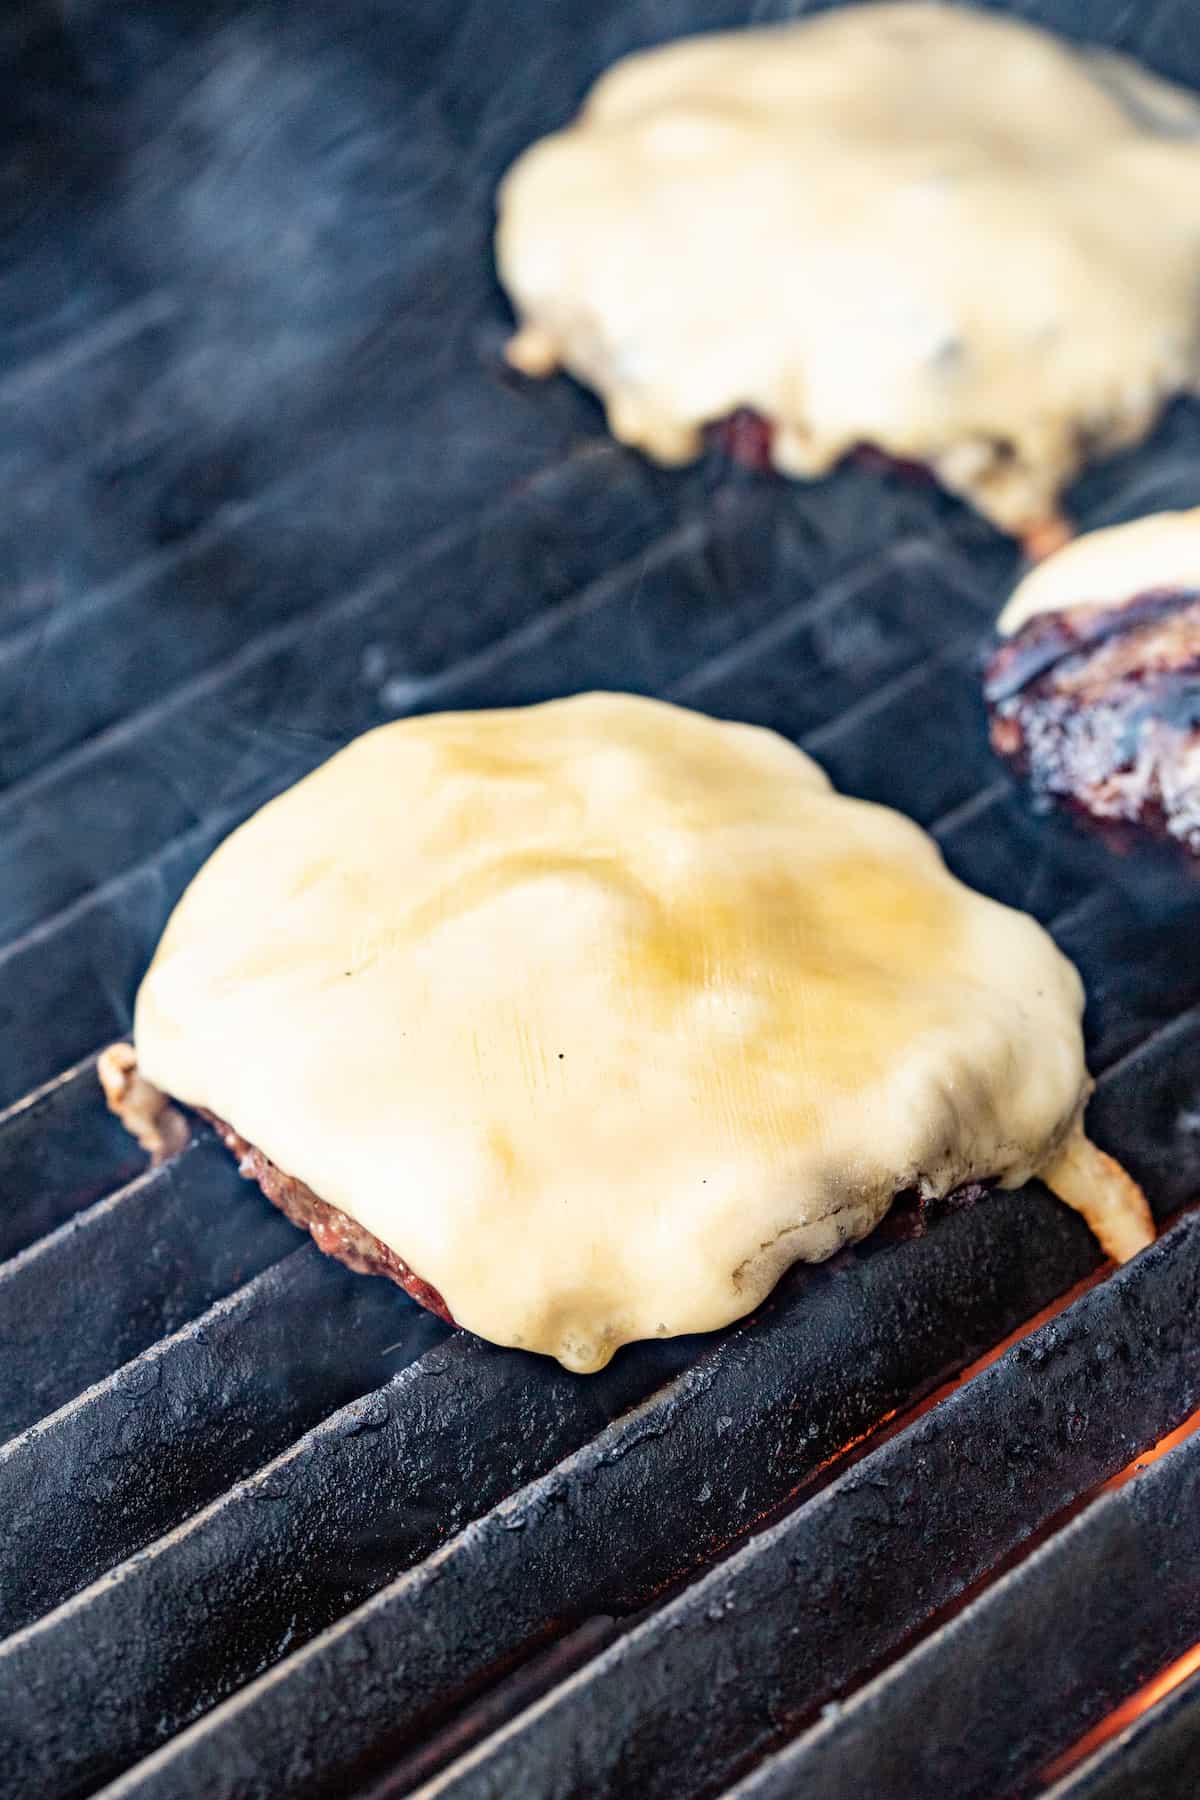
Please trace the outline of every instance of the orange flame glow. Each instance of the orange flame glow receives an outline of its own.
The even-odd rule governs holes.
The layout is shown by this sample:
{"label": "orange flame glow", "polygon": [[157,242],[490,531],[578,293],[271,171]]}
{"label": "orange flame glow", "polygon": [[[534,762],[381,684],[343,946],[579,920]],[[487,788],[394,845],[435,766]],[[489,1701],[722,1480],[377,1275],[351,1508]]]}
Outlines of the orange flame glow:
{"label": "orange flame glow", "polygon": [[1065,1311],[1113,1271],[1113,1263],[1105,1262],[1026,1321],[903,1415],[902,1424],[907,1425],[930,1410],[951,1393],[964,1385],[998,1360],[1013,1346],[1031,1335],[1045,1324]]}
{"label": "orange flame glow", "polygon": [[[1200,1646],[1199,1642],[1128,1698],[1059,1756],[1042,1774],[1046,1782],[1053,1782],[1077,1766],[1102,1745],[1120,1733],[1200,1668]],[[1198,1410],[1106,1482],[1100,1492],[1107,1492],[1123,1486],[1174,1448],[1200,1430],[1200,1412]]]}
{"label": "orange flame glow", "polygon": [[[996,1344],[921,1400],[906,1408],[894,1408],[884,1413],[867,1428],[837,1448],[812,1471],[799,1486],[807,1493],[820,1487],[922,1417],[951,1394],[996,1361],[1014,1344],[1021,1341],[1067,1308],[1113,1271],[1113,1263],[1106,1262],[1024,1322]],[[1151,1450],[1142,1461],[1156,1453]]]}
{"label": "orange flame glow", "polygon": [[1121,1487],[1129,1480],[1158,1460],[1168,1452],[1200,1430],[1200,1411],[1196,1411],[1185,1420],[1181,1424],[1136,1458],[1107,1482],[1101,1491],[1107,1491]]}
{"label": "orange flame glow", "polygon": [[1043,1780],[1048,1783],[1056,1781],[1081,1763],[1096,1750],[1128,1727],[1200,1668],[1200,1644],[1196,1644],[1108,1715],[1043,1771]]}
{"label": "orange flame glow", "polygon": [[[931,1410],[949,1395],[999,1359],[1011,1347],[1060,1314],[1112,1272],[1113,1264],[1107,1261],[914,1406],[885,1413],[874,1425],[841,1447],[814,1471],[817,1485],[823,1485],[821,1478],[836,1474]],[[1052,1784],[1121,1732],[1200,1668],[1199,1642],[1102,1719],[1042,1771],[1042,1781]],[[1082,1496],[1066,1516],[1071,1516],[1105,1492],[1121,1487],[1200,1429],[1200,1409],[1115,1474],[1097,1490]],[[995,1577],[991,1570],[956,1600],[954,1612]],[[1060,1529],[1065,1520],[1061,1516],[1054,1521],[1054,1529]]]}

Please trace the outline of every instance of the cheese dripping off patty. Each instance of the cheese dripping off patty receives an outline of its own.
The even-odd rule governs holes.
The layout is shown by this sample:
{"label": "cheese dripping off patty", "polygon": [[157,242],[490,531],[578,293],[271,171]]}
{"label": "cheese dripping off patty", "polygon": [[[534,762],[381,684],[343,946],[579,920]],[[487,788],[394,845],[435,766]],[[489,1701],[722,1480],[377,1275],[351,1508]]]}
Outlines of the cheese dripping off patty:
{"label": "cheese dripping off patty", "polygon": [[774,423],[773,460],[784,473],[814,477],[865,440],[899,458],[923,461],[1001,527],[1047,543],[1059,532],[1056,497],[1087,455],[1143,436],[1169,392],[1200,388],[1200,99],[1107,52],[1082,52],[1024,23],[951,5],[847,6],[784,25],[686,39],[622,60],[595,85],[576,121],[523,154],[500,187],[496,261],[521,323],[509,357],[530,375],[564,366],[603,395],[614,435],[669,463],[697,456],[704,424],[749,407]]}
{"label": "cheese dripping off patty", "polygon": [[1141,1193],[1083,1138],[1079,1118],[1091,1084],[1082,1058],[1080,978],[1033,919],[976,895],[948,874],[931,839],[896,812],[838,796],[816,764],[777,735],[642,698],[597,693],[525,709],[411,718],[368,733],[257,814],[218,849],[180,900],[137,998],[135,1032],[140,1073],[163,1092],[216,1114],[274,1163],[376,1235],[442,1296],[457,1322],[492,1340],[548,1353],[576,1371],[596,1370],[630,1339],[714,1329],[752,1309],[795,1260],[820,1260],[871,1230],[901,1189],[938,1196],[975,1179],[1013,1186],[1044,1172],[1117,1254],[1130,1254],[1153,1235]]}

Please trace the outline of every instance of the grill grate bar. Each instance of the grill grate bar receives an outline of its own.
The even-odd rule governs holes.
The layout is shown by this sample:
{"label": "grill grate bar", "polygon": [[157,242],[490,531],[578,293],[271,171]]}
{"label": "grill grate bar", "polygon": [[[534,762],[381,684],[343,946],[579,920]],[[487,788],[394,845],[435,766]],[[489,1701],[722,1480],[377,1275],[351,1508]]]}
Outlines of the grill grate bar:
{"label": "grill grate bar", "polygon": [[1200,957],[1180,956],[1179,944],[1200,939],[1200,892],[1194,890],[1168,923],[1161,914],[1142,911],[1120,896],[1097,894],[1094,906],[1056,924],[1053,936],[1079,970],[1090,1002],[1085,1034],[1092,1068],[1110,1068],[1153,1042],[1160,1032],[1173,1030],[1181,1016],[1200,1003]]}
{"label": "grill grate bar", "polygon": [[[471,657],[496,623],[491,599],[473,615],[461,610],[436,619],[439,586],[460,581],[464,545],[440,546],[419,570],[407,569],[402,579],[380,575],[341,603],[337,619],[318,628],[305,619],[264,634],[220,671],[211,670],[141,713],[135,725],[115,725],[38,777],[0,796],[0,822],[12,849],[0,872],[0,919],[5,937],[15,935],[117,871],[152,854],[162,844],[266,781],[276,790],[305,774],[352,730],[365,729],[401,711],[383,698],[388,679],[365,674],[363,644],[373,643],[378,657],[402,656],[408,664],[403,679],[414,679],[427,659],[439,677],[448,666]],[[564,624],[592,605],[613,604],[655,564],[692,539],[694,527],[673,527],[622,565],[555,603]],[[334,715],[341,721],[335,736],[324,725]],[[445,640],[450,629],[462,640],[451,647]],[[532,616],[538,609],[527,600],[523,611]],[[294,640],[304,636],[303,657]]]}
{"label": "grill grate bar", "polygon": [[[347,528],[345,507],[330,506],[331,477],[323,463],[220,515],[213,525],[145,565],[138,579],[129,577],[0,646],[0,681],[9,669],[23,673],[17,716],[6,724],[7,743],[0,742],[0,806],[42,790],[115,744],[139,737],[155,719],[233,679],[247,667],[362,605],[364,594],[399,586],[431,560],[474,542],[497,518],[507,515],[535,519],[582,476],[598,516],[591,539],[602,535],[614,560],[637,545],[649,520],[651,485],[608,447],[589,443],[536,469],[480,513],[456,509],[452,523],[437,515],[427,530],[397,495],[357,533]],[[91,669],[91,681],[67,708],[53,702],[83,664]],[[298,531],[292,521],[327,514],[329,543],[314,542],[315,528]],[[154,664],[153,698],[147,700],[146,667]],[[214,591],[222,596],[218,609],[203,603]],[[264,572],[263,539],[273,550]],[[180,630],[181,613],[192,628]]]}
{"label": "grill grate bar", "polygon": [[[679,1792],[712,1791],[867,1671],[1073,1500],[1093,1489],[1187,1417],[1200,1403],[1200,1348],[1190,1330],[1200,1299],[1200,1217],[1192,1217],[1130,1266],[1083,1297],[768,1532],[628,1635],[492,1741],[483,1743],[424,1791],[451,1800],[489,1800],[518,1791],[593,1800],[635,1792],[646,1800],[668,1800]],[[723,1683],[714,1705],[714,1668],[731,1671]]]}
{"label": "grill grate bar", "polygon": [[[0,1740],[6,1743],[6,1771],[20,1787],[47,1796],[74,1796],[88,1791],[377,1589],[463,1524],[465,1519],[568,1454],[697,1352],[690,1339],[640,1347],[585,1383],[563,1371],[531,1370],[529,1359],[458,1334],[410,1364],[388,1383],[329,1417],[271,1463],[132,1559],[0,1646]],[[54,1705],[30,1704],[39,1694],[58,1695]]]}
{"label": "grill grate bar", "polygon": [[[212,1301],[295,1247],[294,1230],[270,1204],[240,1181],[233,1163],[212,1135],[206,1132],[176,1157],[101,1200],[0,1267],[0,1361],[6,1377],[0,1391],[0,1442],[33,1424],[208,1306]],[[220,1215],[221,1231],[211,1228]]]}
{"label": "grill grate bar", "polygon": [[1099,1081],[1088,1112],[1089,1131],[1103,1145],[1120,1145],[1123,1161],[1152,1196],[1160,1217],[1168,1217],[1200,1195],[1200,1010],[1196,1008],[1166,1028],[1157,1030],[1108,1070]]}
{"label": "grill grate bar", "polygon": [[[831,616],[856,597],[876,570],[875,560],[852,565],[840,578],[831,579],[813,600],[808,594],[781,614],[697,666],[671,688],[669,697],[685,704],[702,705],[709,690],[726,691],[732,677],[758,671],[764,658],[780,650],[795,655],[797,636],[802,630],[828,632],[833,624]],[[906,539],[886,550],[879,561],[890,567],[925,574],[936,590],[945,589],[949,577],[944,564],[934,562],[923,539]],[[932,642],[944,642],[944,623],[935,635],[928,633],[928,600],[913,616],[906,613],[888,621],[891,628],[909,639],[919,655],[927,654]],[[953,584],[955,593],[974,594],[955,570]],[[811,654],[800,665],[798,674],[812,673]],[[984,605],[986,619],[990,619],[994,603],[990,597]],[[902,599],[909,600],[908,588],[901,590]],[[972,629],[968,621],[963,631]]]}
{"label": "grill grate bar", "polygon": [[1197,1767],[1200,1762],[1200,1675],[1199,1671],[1046,1791],[1043,1800],[1195,1800]]}
{"label": "grill grate bar", "polygon": [[[963,804],[996,774],[978,718],[979,704],[971,672],[977,659],[978,631],[965,636],[946,630],[941,648],[929,656],[923,668],[915,668],[879,693],[870,695],[802,740],[841,791],[898,808],[925,826]],[[893,751],[890,761],[880,752],[890,732]],[[893,748],[898,741],[905,744],[905,755],[897,758]]]}
{"label": "grill grate bar", "polygon": [[731,1792],[739,1800],[770,1800],[799,1791],[830,1794],[855,1792],[856,1770],[877,1770],[879,1800],[902,1794],[954,1794],[957,1800],[986,1800],[1026,1791],[1044,1765],[1160,1666],[1164,1655],[1180,1654],[1200,1635],[1200,1565],[1194,1539],[1181,1543],[1179,1525],[1200,1509],[1200,1434],[1194,1435],[1123,1486],[1102,1496],[1070,1525],[988,1589],[962,1613]]}
{"label": "grill grate bar", "polygon": [[937,820],[930,828],[935,836],[953,836],[964,827],[975,822],[980,815],[985,815],[999,806],[1011,792],[1011,784],[1007,776],[1001,776],[980,787],[974,794]]}
{"label": "grill grate bar", "polygon": [[18,1630],[178,1523],[275,1455],[324,1417],[382,1382],[448,1335],[450,1328],[383,1281],[355,1277],[307,1243],[0,1450],[0,1512],[7,1524],[0,1546],[0,1637]]}
{"label": "grill grate bar", "polygon": [[33,1081],[50,1079],[64,1064],[128,1032],[131,1019],[131,1001],[176,899],[205,858],[242,819],[271,796],[269,784],[253,785],[236,807],[220,810],[213,818],[173,839],[165,850],[74,902],[43,929],[36,928],[0,951],[0,1007],[36,1009],[42,1025],[38,1034],[0,1036],[0,1098],[20,1094]]}
{"label": "grill grate bar", "polygon": [[1080,868],[1078,857],[1070,855],[1059,820],[1036,820],[1010,785],[978,814],[964,808],[955,824],[940,835],[940,846],[951,870],[983,894],[1028,911],[1044,923],[1065,916],[1106,884],[1090,870]]}
{"label": "grill grate bar", "polygon": [[[138,595],[153,606],[156,587],[194,560],[233,538],[238,528],[251,522],[257,514],[304,492],[305,476],[284,478],[247,500],[228,502],[186,536],[154,548],[112,577],[91,588],[66,611],[58,609],[11,632],[0,641],[0,669],[44,657],[48,648],[75,642],[85,644],[92,629],[106,619],[110,630],[121,629],[125,603]],[[140,613],[130,617],[140,631],[145,625]],[[74,739],[64,738],[62,748],[68,748]]]}
{"label": "grill grate bar", "polygon": [[636,606],[638,586],[657,571],[703,550],[708,538],[708,527],[700,520],[690,520],[671,529],[634,557],[608,570],[570,600],[540,612],[446,670],[429,676],[396,676],[389,679],[383,693],[389,710],[397,713],[463,703],[497,671],[513,664],[523,664],[553,643],[557,657],[559,635],[623,600]]}
{"label": "grill grate bar", "polygon": [[[224,544],[235,552],[238,529],[259,520],[255,543],[260,564],[265,553],[287,551],[297,530],[311,531],[314,514],[340,518],[345,531],[347,505],[344,433],[308,445],[308,462],[284,464],[283,473],[269,474],[254,493],[229,499],[183,535],[173,535],[84,592],[75,605],[20,627],[0,640],[0,666],[43,651],[47,643],[89,645],[93,625],[104,617],[110,633],[132,623],[140,633],[155,627],[156,620],[146,610],[128,611],[128,601],[140,593],[148,607],[169,600],[159,585],[198,556]],[[532,418],[514,390],[500,400],[516,406],[527,429],[507,447],[516,455],[509,466],[493,466],[481,492],[441,493],[448,506],[430,506],[427,482],[410,493],[402,483],[413,474],[402,458],[413,456],[414,419],[400,411],[388,423],[389,435],[377,431],[376,450],[381,459],[396,459],[381,501],[405,533],[401,538],[372,544],[376,563],[398,550],[419,553],[425,540],[446,530],[462,532],[462,518],[472,504],[490,511],[519,490],[591,456],[632,460],[610,439],[580,432],[579,407],[563,396]],[[143,329],[173,315],[173,303],[161,290],[125,310],[147,309]],[[337,555],[327,574],[326,607],[335,607],[353,581],[340,580],[343,565]],[[222,602],[227,604],[225,584],[249,573],[234,552],[213,571],[220,578]],[[233,608],[243,628],[234,641],[242,644],[259,624],[251,591],[245,597],[250,613]],[[137,706],[145,687],[128,694],[128,704]],[[278,536],[265,522],[278,512]],[[362,492],[361,468],[356,468],[354,485]],[[5,399],[0,376],[0,405]],[[380,519],[369,519],[378,532]]]}
{"label": "grill grate bar", "polygon": [[967,807],[948,823],[933,825],[949,867],[982,892],[1032,913],[1050,930],[1064,952],[1079,967],[1089,999],[1085,1025],[1089,1063],[1095,1072],[1112,1066],[1200,1001],[1200,960],[1180,955],[1179,946],[1200,929],[1200,887],[1180,878],[1178,868],[1149,866],[1144,883],[1122,890],[1086,857],[1080,867],[1077,831],[1069,821],[1034,818],[1008,784],[977,813]]}
{"label": "grill grate bar", "polygon": [[29,1095],[0,1116],[0,1191],[5,1197],[0,1214],[0,1264],[43,1237],[117,1185],[133,1180],[145,1167],[145,1156],[104,1105],[99,1105],[95,1055],[90,1056]]}
{"label": "grill grate bar", "polygon": [[86,364],[109,355],[147,331],[167,323],[178,313],[177,300],[167,292],[159,288],[121,306],[96,322],[71,334],[64,342],[39,352],[0,374],[0,407],[25,405],[46,383],[67,376],[75,377]]}
{"label": "grill grate bar", "polygon": [[[466,524],[456,522],[432,539],[420,543],[404,565],[379,568],[348,592],[342,591],[313,613],[285,608],[280,619],[248,640],[243,631],[234,636],[235,649],[226,658],[156,695],[151,702],[130,712],[74,749],[38,766],[37,771],[0,794],[0,817],[28,797],[54,786],[61,778],[97,761],[105,750],[144,738],[149,729],[196,702],[235,684],[247,670],[303,643],[315,630],[344,626],[384,595],[394,600],[394,590],[406,586],[448,556],[458,556],[495,521],[486,516]],[[571,464],[559,462],[541,472],[553,482],[571,473]],[[421,597],[413,594],[411,601],[418,604]],[[680,527],[668,526],[667,535]],[[553,597],[541,595],[544,604]]]}
{"label": "grill grate bar", "polygon": [[[238,805],[224,810],[173,837],[140,862],[108,878],[17,937],[0,944],[0,969],[9,961],[32,951],[48,956],[55,955],[62,935],[82,920],[105,908],[128,908],[131,901],[136,908],[137,885],[153,878],[168,879],[162,872],[181,862],[197,844],[205,846],[198,851],[197,864],[222,837],[231,833],[258,801],[243,799]],[[267,796],[272,790],[273,784],[264,783],[261,792]],[[0,1125],[6,1115],[0,1114]]]}

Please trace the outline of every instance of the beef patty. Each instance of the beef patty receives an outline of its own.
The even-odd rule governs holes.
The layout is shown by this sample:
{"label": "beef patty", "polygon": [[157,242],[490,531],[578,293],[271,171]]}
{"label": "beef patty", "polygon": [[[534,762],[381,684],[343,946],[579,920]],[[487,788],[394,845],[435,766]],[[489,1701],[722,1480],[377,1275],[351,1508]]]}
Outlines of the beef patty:
{"label": "beef patty", "polygon": [[1038,613],[994,651],[984,677],[993,749],[1026,779],[1038,798],[1066,803],[1097,819],[1142,827],[1177,841],[1193,854],[1200,854],[1200,593],[1193,590],[1156,590],[1136,594],[1121,605],[1085,606]]}
{"label": "beef patty", "polygon": [[[224,1120],[202,1108],[195,1109],[210,1122],[228,1150],[237,1158],[240,1175],[257,1183],[265,1195],[297,1226],[308,1231],[320,1250],[359,1273],[386,1276],[406,1291],[414,1300],[452,1325],[456,1323],[439,1291],[415,1273],[389,1246],[337,1207],[320,1198],[307,1184],[282,1170]],[[133,1045],[121,1043],[108,1047],[98,1059],[98,1073],[109,1107],[158,1164],[179,1151],[188,1142],[189,1132],[184,1114],[140,1074]]]}
{"label": "beef patty", "polygon": [[[741,408],[708,426],[705,433],[706,442],[734,463],[759,475],[773,471],[772,448],[776,428],[773,422],[751,408]],[[927,462],[897,457],[867,441],[852,447],[845,460],[871,474],[894,477],[912,486],[933,487],[938,479]],[[1036,563],[1060,548],[1072,535],[1070,524],[1061,514],[1055,513],[1020,533],[1023,551],[1028,560]]]}
{"label": "beef patty", "polygon": [[[298,1228],[308,1231],[320,1250],[358,1273],[388,1277],[419,1303],[452,1326],[456,1323],[439,1291],[415,1273],[389,1246],[339,1208],[320,1198],[307,1184],[281,1169],[228,1123],[204,1108],[196,1108],[236,1159],[242,1178],[255,1181],[269,1200]],[[108,1105],[151,1156],[154,1165],[163,1162],[186,1146],[190,1133],[184,1113],[139,1073],[134,1046],[120,1042],[101,1052],[98,1071]],[[976,1204],[988,1193],[987,1183],[971,1182],[958,1187],[940,1201],[932,1201],[915,1188],[899,1192],[878,1233],[885,1242],[924,1236],[928,1216]]]}
{"label": "beef patty", "polygon": [[416,1274],[390,1247],[340,1209],[321,1199],[302,1181],[280,1169],[223,1120],[203,1109],[197,1109],[214,1127],[225,1146],[238,1160],[239,1174],[258,1183],[264,1194],[297,1226],[308,1231],[320,1250],[358,1273],[387,1276],[419,1303],[451,1325],[456,1323],[439,1291]]}

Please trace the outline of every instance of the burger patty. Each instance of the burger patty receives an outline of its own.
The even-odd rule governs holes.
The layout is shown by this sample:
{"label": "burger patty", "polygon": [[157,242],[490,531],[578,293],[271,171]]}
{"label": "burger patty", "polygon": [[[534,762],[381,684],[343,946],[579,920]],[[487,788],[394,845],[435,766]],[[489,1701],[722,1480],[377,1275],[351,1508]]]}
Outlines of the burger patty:
{"label": "burger patty", "polygon": [[455,1322],[439,1290],[421,1278],[386,1244],[343,1211],[318,1196],[306,1183],[283,1171],[225,1121],[202,1108],[195,1109],[210,1122],[229,1151],[238,1159],[239,1172],[243,1178],[256,1181],[266,1196],[297,1226],[308,1231],[320,1250],[358,1273],[385,1276],[404,1289],[415,1301],[453,1326]]}
{"label": "burger patty", "polygon": [[[759,474],[773,470],[772,449],[775,432],[774,422],[751,408],[742,408],[713,423],[706,431],[707,442],[738,465]],[[864,442],[849,451],[847,460],[871,474],[891,476],[915,486],[934,486],[938,477],[927,463],[895,456],[873,444]],[[1072,533],[1062,516],[1054,515],[1022,532],[1022,544],[1028,560],[1038,561],[1062,546]]]}
{"label": "burger patty", "polygon": [[[299,1228],[308,1230],[319,1249],[359,1273],[387,1276],[426,1308],[454,1326],[455,1322],[439,1291],[423,1280],[385,1243],[337,1207],[325,1201],[300,1180],[282,1170],[224,1120],[199,1106],[195,1110],[212,1125],[228,1150],[237,1158],[240,1175],[257,1183],[265,1195]],[[187,1143],[191,1132],[183,1112],[139,1072],[135,1048],[127,1042],[108,1046],[98,1057],[97,1072],[109,1108],[146,1150],[156,1166],[179,1152]]]}
{"label": "burger patty", "polygon": [[[456,1322],[438,1289],[422,1279],[389,1246],[339,1208],[320,1198],[307,1184],[279,1168],[226,1121],[203,1107],[193,1109],[209,1122],[238,1163],[240,1176],[256,1182],[269,1200],[298,1228],[308,1231],[320,1250],[358,1273],[385,1276],[404,1289],[418,1303],[453,1326]],[[148,1150],[154,1163],[160,1163],[184,1148],[190,1134],[185,1117],[171,1101],[140,1074],[133,1045],[118,1042],[102,1052],[97,1069],[109,1107]],[[988,1182],[968,1182],[934,1202],[913,1187],[899,1192],[879,1231],[885,1241],[923,1236],[929,1214],[973,1205],[987,1196]]]}
{"label": "burger patty", "polygon": [[[415,1274],[393,1250],[340,1209],[321,1199],[308,1185],[281,1170],[226,1122],[202,1107],[194,1109],[211,1124],[228,1150],[236,1157],[242,1178],[256,1181],[267,1198],[282,1211],[295,1226],[308,1231],[320,1250],[358,1273],[386,1276],[404,1289],[417,1302],[453,1326],[457,1324],[438,1290]],[[967,1182],[938,1200],[931,1200],[914,1187],[900,1191],[875,1233],[881,1241],[903,1241],[924,1236],[931,1216],[972,1206],[986,1198],[990,1188],[986,1182]]]}
{"label": "burger patty", "polygon": [[1068,803],[1096,819],[1139,826],[1178,841],[1193,854],[1200,854],[1200,592],[1160,590],[1139,594],[1117,607],[1080,607],[1038,614],[993,653],[984,676],[992,746],[1030,785],[1037,797]]}
{"label": "burger patty", "polygon": [[[751,408],[741,408],[708,426],[706,436],[711,444],[737,464],[757,473],[767,473],[773,468],[772,449],[776,428],[774,422]],[[890,473],[921,485],[932,485],[937,478],[926,463],[897,457],[869,443],[861,443],[849,452],[849,459],[872,473]]]}
{"label": "burger patty", "polygon": [[[360,1274],[385,1276],[405,1290],[415,1301],[453,1326],[457,1324],[440,1292],[415,1273],[389,1246],[339,1208],[320,1198],[307,1184],[279,1168],[226,1121],[201,1106],[194,1110],[209,1122],[237,1162],[241,1177],[255,1181],[269,1200],[297,1227],[310,1233],[319,1250]],[[133,1045],[119,1042],[102,1052],[98,1072],[108,1105],[150,1153],[154,1163],[161,1163],[184,1147],[190,1134],[184,1114],[140,1074]],[[881,1226],[883,1239],[905,1239],[924,1235],[928,1212],[973,1205],[986,1196],[986,1183],[968,1183],[933,1203],[914,1188],[901,1191]]]}

